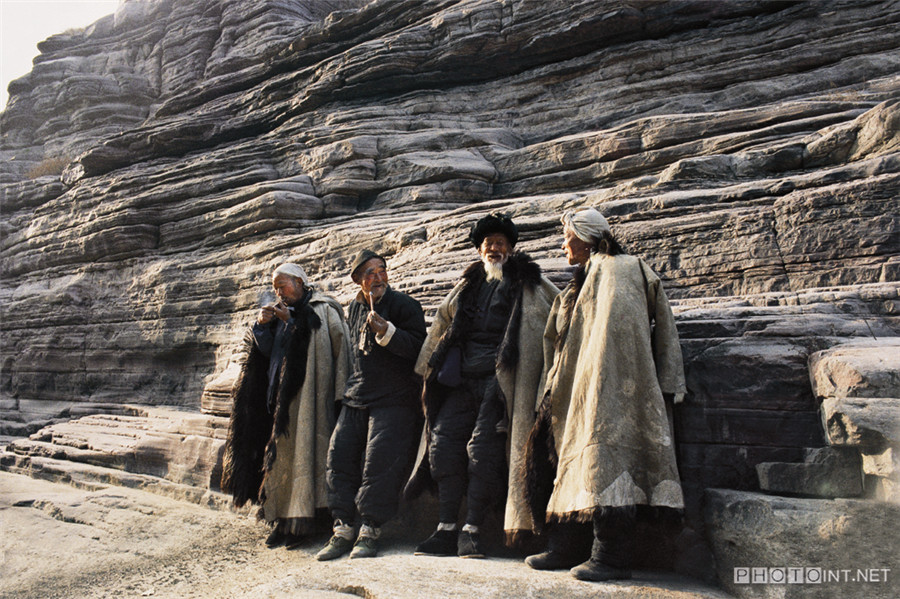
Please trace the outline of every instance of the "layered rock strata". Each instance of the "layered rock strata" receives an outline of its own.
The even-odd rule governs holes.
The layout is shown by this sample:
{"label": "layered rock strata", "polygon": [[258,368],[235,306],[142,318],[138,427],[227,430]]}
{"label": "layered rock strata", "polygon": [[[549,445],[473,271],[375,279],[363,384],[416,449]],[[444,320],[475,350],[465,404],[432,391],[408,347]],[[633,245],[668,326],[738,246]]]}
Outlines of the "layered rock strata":
{"label": "layered rock strata", "polygon": [[[392,285],[417,297],[431,313],[475,255],[465,238],[473,220],[494,209],[511,213],[521,228],[519,248],[534,256],[554,282],[562,286],[571,275],[559,248],[561,211],[591,205],[604,211],[629,252],[642,256],[660,274],[672,300],[684,349],[690,394],[675,416],[680,465],[695,522],[703,489],[714,486],[756,491],[759,462],[801,462],[809,449],[827,444],[806,363],[810,355],[853,338],[898,337],[898,184],[900,180],[900,5],[891,1],[776,2],[630,1],[549,3],[526,0],[431,0],[240,2],[236,0],[126,0],[111,17],[43,42],[32,73],[10,85],[11,100],[0,118],[0,310],[0,435],[20,436],[76,414],[123,411],[125,403],[170,407],[224,414],[242,328],[251,322],[274,266],[287,260],[303,263],[317,286],[347,303],[354,293],[346,269],[354,252],[368,246],[388,257]],[[41,457],[44,431],[12,460]]]}

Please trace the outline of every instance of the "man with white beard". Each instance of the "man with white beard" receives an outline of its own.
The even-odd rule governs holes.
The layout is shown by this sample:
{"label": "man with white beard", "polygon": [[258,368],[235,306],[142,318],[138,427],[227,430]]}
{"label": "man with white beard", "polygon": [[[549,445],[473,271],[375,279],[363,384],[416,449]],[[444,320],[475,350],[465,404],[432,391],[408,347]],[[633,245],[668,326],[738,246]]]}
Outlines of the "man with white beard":
{"label": "man with white beard", "polygon": [[[429,476],[436,484],[439,498],[439,523],[436,532],[416,548],[416,555],[457,555],[461,557],[484,557],[480,529],[488,509],[506,497],[504,527],[508,544],[531,532],[533,522],[524,497],[521,451],[534,420],[534,407],[543,363],[542,332],[551,305],[559,290],[541,274],[540,267],[522,252],[514,252],[519,231],[507,215],[493,213],[477,221],[469,236],[481,259],[470,266],[439,308],[416,363],[416,372],[423,374],[427,449],[406,489],[407,499],[416,496],[427,484]],[[457,521],[464,496],[467,508],[464,526],[458,531]]]}

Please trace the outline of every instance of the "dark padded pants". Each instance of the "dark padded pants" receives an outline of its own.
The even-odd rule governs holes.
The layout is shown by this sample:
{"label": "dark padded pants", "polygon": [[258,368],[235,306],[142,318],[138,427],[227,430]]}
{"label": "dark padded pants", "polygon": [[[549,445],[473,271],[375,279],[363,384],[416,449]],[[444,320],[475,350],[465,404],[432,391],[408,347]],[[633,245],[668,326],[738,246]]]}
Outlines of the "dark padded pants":
{"label": "dark padded pants", "polygon": [[398,509],[400,492],[409,472],[421,421],[415,409],[404,406],[397,406],[366,409],[343,406],[331,438],[327,460],[327,500],[333,518],[349,523],[354,521],[357,512],[364,522],[377,527],[391,519]]}
{"label": "dark padded pants", "polygon": [[440,409],[431,432],[429,455],[432,476],[438,485],[440,522],[457,522],[463,497],[467,499],[466,524],[481,525],[488,509],[494,504],[503,500],[506,483],[506,447],[505,434],[497,430],[499,424],[504,418],[506,409],[499,398],[495,376],[466,380],[450,392]]}

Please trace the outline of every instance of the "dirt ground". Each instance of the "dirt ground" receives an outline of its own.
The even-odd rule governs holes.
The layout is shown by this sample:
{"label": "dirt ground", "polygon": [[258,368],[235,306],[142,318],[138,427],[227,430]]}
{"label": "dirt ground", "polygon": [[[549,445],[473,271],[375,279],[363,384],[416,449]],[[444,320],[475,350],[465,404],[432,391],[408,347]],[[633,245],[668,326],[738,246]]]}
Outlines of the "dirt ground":
{"label": "dirt ground", "polygon": [[355,596],[370,598],[417,598],[440,597],[468,599],[494,597],[567,598],[629,597],[724,598],[726,594],[691,580],[663,574],[636,572],[634,580],[603,584],[577,581],[566,572],[539,572],[529,569],[520,559],[496,558],[481,560],[412,556],[412,543],[388,542],[379,558],[319,563],[313,556],[327,539],[327,531],[295,550],[269,549],[263,543],[268,529],[252,515],[218,511],[133,489],[112,486],[96,490],[86,490],[0,471],[0,597],[23,599],[142,597],[189,598],[270,598],[333,599]]}

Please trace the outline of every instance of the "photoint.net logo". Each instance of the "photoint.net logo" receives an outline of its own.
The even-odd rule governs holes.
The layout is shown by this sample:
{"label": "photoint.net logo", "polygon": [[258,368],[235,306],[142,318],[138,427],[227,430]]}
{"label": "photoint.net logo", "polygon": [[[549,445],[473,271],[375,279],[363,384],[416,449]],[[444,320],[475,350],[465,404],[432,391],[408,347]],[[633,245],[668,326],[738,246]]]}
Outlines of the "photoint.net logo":
{"label": "photoint.net logo", "polygon": [[817,567],[734,567],[734,584],[819,584],[850,583],[887,583],[890,568],[847,568],[837,569]]}

